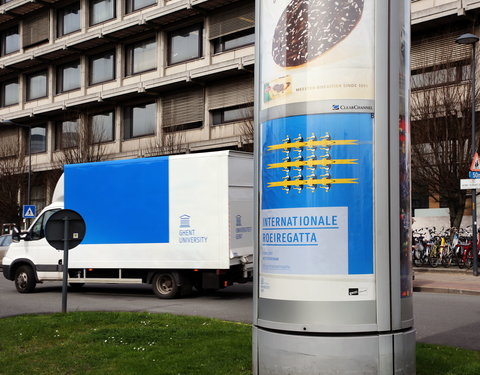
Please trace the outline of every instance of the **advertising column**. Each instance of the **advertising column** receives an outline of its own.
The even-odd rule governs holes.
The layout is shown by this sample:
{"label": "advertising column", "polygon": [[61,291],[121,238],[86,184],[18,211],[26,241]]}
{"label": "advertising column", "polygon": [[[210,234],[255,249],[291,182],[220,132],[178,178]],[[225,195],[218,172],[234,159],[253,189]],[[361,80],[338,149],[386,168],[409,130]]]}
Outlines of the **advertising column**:
{"label": "advertising column", "polygon": [[[254,348],[254,374],[381,373],[386,368],[393,368],[394,356],[391,346],[394,323],[389,323],[386,331],[379,323],[379,308],[391,309],[390,299],[378,300],[379,283],[389,286],[392,282],[390,272],[376,272],[377,256],[389,257],[387,249],[377,249],[376,216],[379,207],[389,213],[388,200],[376,201],[377,186],[389,183],[388,174],[379,178],[375,163],[380,158],[389,158],[384,154],[378,154],[377,142],[382,142],[388,151],[389,136],[378,140],[377,110],[376,102],[379,95],[389,97],[387,85],[384,92],[377,92],[379,75],[375,69],[379,59],[379,31],[376,25],[382,12],[389,15],[389,1],[363,0],[263,0],[257,4],[257,141],[259,203],[257,267],[255,285]],[[397,95],[396,106],[407,99]],[[397,262],[399,276],[401,255],[399,250]],[[408,279],[408,268],[401,273]],[[387,18],[383,29],[388,32]]]}
{"label": "advertising column", "polygon": [[260,98],[261,185],[260,252],[260,298],[279,300],[308,301],[375,301],[373,233],[373,140],[374,106],[374,0],[336,1],[266,0],[261,5],[261,38],[260,69],[262,94]]}

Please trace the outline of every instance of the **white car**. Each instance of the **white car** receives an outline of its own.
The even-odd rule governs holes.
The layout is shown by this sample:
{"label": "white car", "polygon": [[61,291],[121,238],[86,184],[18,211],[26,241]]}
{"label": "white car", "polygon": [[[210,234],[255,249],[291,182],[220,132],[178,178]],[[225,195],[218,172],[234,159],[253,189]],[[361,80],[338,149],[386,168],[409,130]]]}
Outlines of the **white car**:
{"label": "white car", "polygon": [[11,242],[12,242],[12,235],[10,234],[6,234],[8,235],[4,235],[0,236],[0,267],[2,264],[3,258],[5,255]]}

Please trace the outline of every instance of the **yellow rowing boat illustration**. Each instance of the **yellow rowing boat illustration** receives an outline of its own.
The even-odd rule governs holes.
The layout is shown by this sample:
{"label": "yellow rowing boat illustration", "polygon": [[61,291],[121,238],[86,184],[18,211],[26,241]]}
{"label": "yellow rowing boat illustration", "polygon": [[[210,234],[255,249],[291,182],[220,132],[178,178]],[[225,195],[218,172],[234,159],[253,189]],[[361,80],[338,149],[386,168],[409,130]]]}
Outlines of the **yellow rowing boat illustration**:
{"label": "yellow rowing boat illustration", "polygon": [[268,146],[267,150],[269,151],[285,149],[298,148],[305,147],[309,148],[318,147],[328,147],[340,145],[358,145],[358,140],[335,140],[324,139],[320,140],[312,140],[291,142],[291,143],[287,142],[280,144],[272,145]]}
{"label": "yellow rowing boat illustration", "polygon": [[324,159],[316,160],[310,159],[312,160],[304,160],[285,162],[278,163],[268,164],[268,169],[280,168],[299,167],[308,166],[306,167],[323,166],[335,165],[346,164],[357,164],[358,159]]}
{"label": "yellow rowing boat illustration", "polygon": [[338,179],[334,178],[323,178],[319,179],[314,179],[300,180],[302,179],[294,180],[289,180],[273,182],[268,182],[268,187],[286,187],[305,186],[324,185],[326,186],[334,184],[354,184],[358,183],[357,178],[342,178]]}

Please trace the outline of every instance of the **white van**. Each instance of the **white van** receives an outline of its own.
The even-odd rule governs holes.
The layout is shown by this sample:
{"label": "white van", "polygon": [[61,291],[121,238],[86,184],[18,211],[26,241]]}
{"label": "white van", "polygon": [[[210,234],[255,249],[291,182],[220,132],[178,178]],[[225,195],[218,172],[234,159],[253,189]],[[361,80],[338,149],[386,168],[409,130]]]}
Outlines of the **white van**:
{"label": "white van", "polygon": [[253,158],[250,154],[228,151],[217,152],[68,165],[56,186],[51,204],[42,211],[25,234],[16,235],[3,261],[3,273],[8,280],[12,280],[20,293],[32,292],[37,283],[53,280],[62,280],[62,265],[63,253],[50,246],[44,236],[45,225],[52,214],[64,208],[75,210],[85,219],[86,233],[83,243],[69,251],[69,284],[78,287],[86,283],[149,283],[159,298],[172,298],[190,293],[193,286],[199,289],[217,289],[239,282],[251,281],[253,270]]}

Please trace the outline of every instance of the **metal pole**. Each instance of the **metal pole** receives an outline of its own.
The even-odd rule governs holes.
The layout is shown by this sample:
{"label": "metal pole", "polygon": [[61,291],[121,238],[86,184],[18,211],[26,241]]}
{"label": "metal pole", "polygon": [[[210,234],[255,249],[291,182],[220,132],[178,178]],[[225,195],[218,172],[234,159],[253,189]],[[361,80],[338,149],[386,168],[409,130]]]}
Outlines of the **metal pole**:
{"label": "metal pole", "polygon": [[63,270],[63,275],[62,298],[62,313],[67,313],[67,304],[68,270],[68,256],[69,248],[68,243],[69,221],[68,216],[64,216],[64,247]]}
{"label": "metal pole", "polygon": [[[476,43],[472,43],[472,50],[471,82],[472,117],[472,160],[476,151],[476,118],[475,114],[476,110],[476,99],[475,94],[476,90],[475,86],[476,66]],[[478,270],[477,247],[477,218],[476,195],[476,189],[472,189],[472,221],[473,237],[472,241],[473,261],[473,275],[478,277]]]}
{"label": "metal pole", "polygon": [[30,205],[31,201],[31,164],[32,160],[31,145],[31,127],[28,127],[28,143],[29,163],[28,176],[27,195],[27,204]]}

